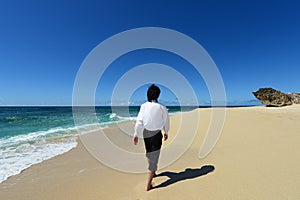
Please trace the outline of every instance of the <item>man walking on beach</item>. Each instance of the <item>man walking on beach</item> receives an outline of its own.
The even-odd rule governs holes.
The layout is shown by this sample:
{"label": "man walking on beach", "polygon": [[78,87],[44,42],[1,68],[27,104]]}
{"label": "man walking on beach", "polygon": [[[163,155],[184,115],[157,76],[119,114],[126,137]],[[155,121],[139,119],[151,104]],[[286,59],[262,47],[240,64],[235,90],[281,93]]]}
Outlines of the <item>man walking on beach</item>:
{"label": "man walking on beach", "polygon": [[165,131],[164,132],[164,140],[168,140],[169,122],[169,116],[166,107],[158,103],[158,98],[160,94],[160,88],[153,84],[148,88],[147,94],[148,102],[141,105],[139,113],[137,117],[133,139],[133,143],[136,145],[138,142],[138,130],[144,128],[143,133],[144,142],[146,151],[146,156],[148,160],[148,164],[149,174],[147,184],[146,191],[152,190],[152,180],[155,175],[155,171],[157,170],[157,165],[159,157],[161,147],[162,143],[162,134],[161,130]]}

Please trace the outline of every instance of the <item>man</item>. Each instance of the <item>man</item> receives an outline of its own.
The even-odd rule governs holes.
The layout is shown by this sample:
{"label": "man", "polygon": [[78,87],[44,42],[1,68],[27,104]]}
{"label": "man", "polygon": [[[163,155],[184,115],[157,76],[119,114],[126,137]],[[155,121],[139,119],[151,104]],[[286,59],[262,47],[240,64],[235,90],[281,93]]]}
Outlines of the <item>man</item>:
{"label": "man", "polygon": [[157,165],[161,147],[162,143],[162,134],[161,129],[164,133],[164,140],[168,140],[169,122],[169,116],[166,107],[158,103],[158,98],[160,94],[160,88],[153,84],[148,88],[147,94],[148,102],[141,105],[139,113],[137,117],[133,139],[133,143],[136,145],[138,142],[138,133],[140,129],[144,128],[143,133],[144,142],[146,151],[146,156],[148,160],[149,167],[148,168],[150,172],[149,173],[146,191],[152,190],[152,180],[155,175],[155,171],[157,170]]}

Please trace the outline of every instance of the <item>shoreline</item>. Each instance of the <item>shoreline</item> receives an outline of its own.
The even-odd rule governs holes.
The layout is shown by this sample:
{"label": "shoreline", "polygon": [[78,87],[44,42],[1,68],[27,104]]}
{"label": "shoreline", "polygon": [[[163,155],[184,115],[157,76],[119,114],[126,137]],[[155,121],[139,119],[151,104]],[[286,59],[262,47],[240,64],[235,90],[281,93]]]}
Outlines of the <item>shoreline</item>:
{"label": "shoreline", "polygon": [[[58,131],[62,132],[62,135],[49,136],[49,138],[46,137],[44,138],[45,142],[44,146],[51,145],[53,140],[54,144],[55,141],[60,139],[71,138],[73,141],[78,139],[78,133],[75,126],[59,126],[57,127],[51,127],[47,130],[41,129],[43,130],[35,130],[26,134],[21,134],[13,136],[9,136],[9,139],[12,139],[11,143],[15,140],[20,141],[25,136],[30,135],[30,137],[35,137],[38,133],[42,136],[50,134]],[[7,174],[5,170],[1,174],[0,184],[8,178],[18,174],[25,170],[31,166],[42,162],[58,155],[68,152],[70,149],[66,143],[66,149],[62,152],[56,152],[52,156],[54,150],[48,149],[49,156],[37,155],[36,158],[38,159],[24,160],[25,164],[21,163],[20,165],[12,166],[9,165],[4,167],[8,170]],[[105,129],[115,125],[133,121],[135,120],[135,116],[125,117],[119,116],[113,112],[111,115],[112,117],[116,116],[118,118],[109,122],[105,122],[98,124],[100,129]],[[68,108],[70,111],[72,108],[72,106],[0,106],[0,108],[15,108],[13,109],[22,108],[33,108],[35,112],[37,108],[55,108],[62,109]],[[84,131],[91,132],[94,128],[99,129],[93,124],[85,124],[76,128],[82,129]],[[189,106],[185,106],[179,111],[174,112],[174,108],[178,109],[178,106],[171,106],[172,113],[169,115],[175,115],[181,112],[186,112],[193,107]],[[21,115],[16,117],[14,116],[12,117],[17,119],[21,118],[25,118],[29,117],[25,115],[23,116]],[[111,106],[97,106],[94,108],[111,108]],[[12,157],[13,159],[14,155],[3,154],[4,157]],[[140,106],[131,106],[130,110],[132,108],[136,109]],[[125,106],[116,106],[123,108],[128,108]],[[22,148],[26,148],[22,143]],[[39,142],[37,137],[37,146]],[[40,146],[34,148],[40,149]],[[25,150],[24,154],[28,155]],[[1,163],[5,164],[5,160]],[[13,170],[9,170],[7,169],[12,168]],[[74,148],[72,144],[71,149]],[[17,144],[14,145],[18,148]],[[4,148],[4,154],[6,151]],[[6,162],[12,162],[11,160]],[[18,161],[17,158],[16,156],[16,161]],[[13,118],[9,118],[10,120]]]}
{"label": "shoreline", "polygon": [[[164,169],[160,169],[158,173],[167,171],[179,173],[184,173],[185,169],[200,169],[206,166],[214,167],[213,171],[195,178],[183,180],[153,190],[149,192],[144,191],[146,174],[132,174],[116,171],[105,166],[89,154],[78,137],[76,147],[65,153],[31,166],[17,175],[10,177],[0,184],[0,199],[97,199],[101,198],[108,199],[164,199],[171,195],[176,199],[180,199],[184,197],[214,199],[227,198],[231,199],[239,196],[244,199],[282,199],[286,198],[295,199],[300,197],[298,189],[300,185],[300,170],[296,167],[300,164],[298,147],[300,143],[300,137],[297,133],[300,128],[298,121],[300,120],[300,105],[277,108],[259,106],[255,107],[226,108],[226,118],[221,137],[212,152],[200,161],[198,157],[198,151],[208,127],[212,108],[201,108],[185,113],[176,114],[171,116],[171,133],[176,132],[176,126],[183,114],[189,117],[194,113],[200,113],[200,124],[197,136],[188,150],[176,161]],[[108,134],[112,133],[111,139],[121,145],[129,144],[120,140],[113,126],[106,128]],[[154,180],[157,185],[168,181],[167,177],[159,177]],[[184,130],[188,130],[192,124],[184,124]],[[132,127],[133,122],[122,122]],[[139,144],[138,150],[143,150],[143,144]],[[137,150],[133,145],[127,148]],[[118,192],[115,192],[116,187]]]}

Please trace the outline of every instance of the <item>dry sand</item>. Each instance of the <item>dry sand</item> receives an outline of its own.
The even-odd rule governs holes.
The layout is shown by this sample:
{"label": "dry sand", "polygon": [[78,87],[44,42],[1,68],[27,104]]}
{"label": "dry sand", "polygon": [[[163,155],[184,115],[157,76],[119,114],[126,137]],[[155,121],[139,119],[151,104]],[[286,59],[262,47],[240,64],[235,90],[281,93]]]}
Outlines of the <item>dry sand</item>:
{"label": "dry sand", "polygon": [[[276,108],[257,107],[241,108],[227,108],[224,127],[220,138],[212,152],[202,160],[198,159],[199,150],[206,132],[210,124],[211,108],[199,109],[188,113],[180,114],[171,117],[170,139],[164,143],[164,147],[171,143],[179,128],[182,116],[191,117],[195,114],[200,114],[199,127],[196,138],[188,150],[175,162],[166,168],[160,169],[158,173],[164,172],[171,177],[161,176],[154,179],[155,186],[164,186],[145,193],[145,187],[147,174],[134,174],[121,172],[108,168],[92,157],[86,150],[80,141],[76,148],[64,154],[31,167],[20,174],[12,177],[0,184],[0,200],[21,199],[39,200],[54,199],[70,200],[107,199],[244,199],[300,199],[300,105],[288,106],[290,107]],[[115,143],[130,150],[142,151],[143,145],[141,141],[139,146],[133,146],[130,137],[119,136],[118,128],[114,126],[108,129],[107,134]],[[184,123],[179,131],[186,132],[190,131],[195,124]],[[127,122],[126,126],[133,129],[133,122]],[[186,171],[187,167],[191,169]]]}

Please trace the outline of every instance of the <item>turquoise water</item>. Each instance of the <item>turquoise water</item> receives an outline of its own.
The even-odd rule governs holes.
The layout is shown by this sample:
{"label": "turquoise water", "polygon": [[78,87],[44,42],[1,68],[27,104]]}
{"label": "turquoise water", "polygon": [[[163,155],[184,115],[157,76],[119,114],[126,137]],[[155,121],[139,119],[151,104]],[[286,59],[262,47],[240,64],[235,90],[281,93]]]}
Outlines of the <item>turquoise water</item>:
{"label": "turquoise water", "polygon": [[[77,139],[77,133],[73,117],[72,107],[0,107],[0,183],[9,177],[18,173],[34,164],[66,152],[77,146],[76,137]],[[103,127],[123,121],[133,120],[137,115],[140,107],[102,107],[90,108],[84,107],[82,113],[80,126],[93,127],[92,125],[95,121],[83,114],[87,111],[90,111],[97,114],[96,115],[97,124]],[[182,107],[177,106],[168,108],[170,114],[178,112],[193,110],[196,107]]]}

